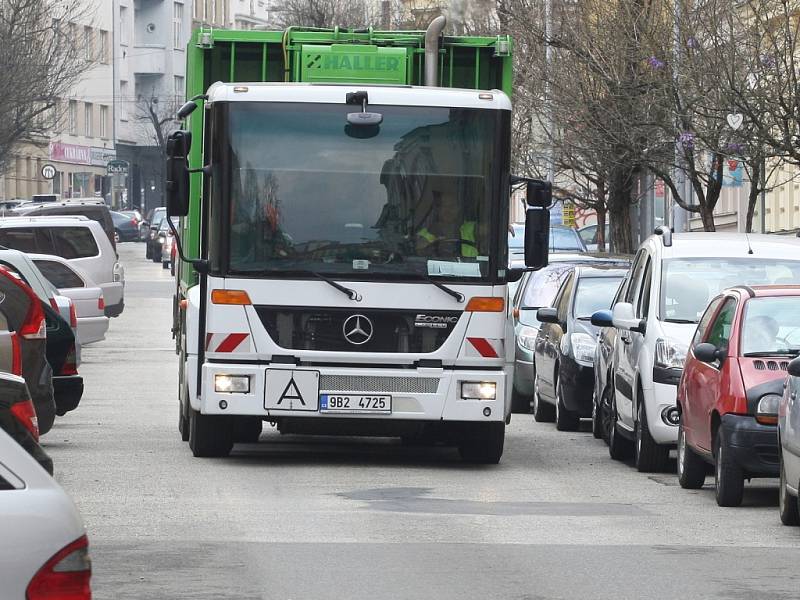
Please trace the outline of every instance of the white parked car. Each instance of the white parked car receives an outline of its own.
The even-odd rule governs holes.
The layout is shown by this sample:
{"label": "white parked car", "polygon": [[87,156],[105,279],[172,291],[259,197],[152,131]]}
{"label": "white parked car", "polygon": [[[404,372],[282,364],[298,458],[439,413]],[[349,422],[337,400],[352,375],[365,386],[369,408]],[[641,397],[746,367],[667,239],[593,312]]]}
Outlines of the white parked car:
{"label": "white parked car", "polygon": [[797,495],[800,490],[800,405],[800,358],[795,358],[788,365],[788,376],[778,414],[778,435],[780,458],[779,512],[781,520],[784,525],[800,525],[800,500]]}
{"label": "white parked car", "polygon": [[710,300],[724,289],[737,285],[800,283],[800,239],[785,236],[714,233],[671,234],[667,228],[659,228],[660,233],[645,240],[637,253],[629,274],[629,284],[623,297],[612,308],[612,323],[617,330],[611,361],[611,376],[606,379],[611,397],[611,423],[609,433],[609,450],[613,459],[624,459],[633,452],[639,471],[658,471],[666,469],[670,449],[676,446],[680,416],[676,403],[677,390],[689,345],[698,323]]}
{"label": "white parked car", "polygon": [[46,217],[16,217],[0,219],[0,245],[29,253],[54,255],[62,257],[81,269],[102,289],[105,305],[105,315],[111,317],[119,316],[124,308],[124,269],[119,261],[114,247],[100,224],[83,216],[48,216]]}
{"label": "white parked car", "polygon": [[15,600],[63,597],[78,600],[89,600],[91,596],[90,582],[91,565],[85,529],[75,505],[53,478],[19,444],[0,429],[0,538],[0,590],[3,599]]}
{"label": "white parked car", "polygon": [[109,318],[104,315],[105,304],[102,289],[94,283],[87,274],[64,258],[52,255],[30,254],[29,256],[45,278],[58,289],[58,293],[73,300],[77,315],[77,329],[79,341],[83,345],[103,340],[109,326]]}

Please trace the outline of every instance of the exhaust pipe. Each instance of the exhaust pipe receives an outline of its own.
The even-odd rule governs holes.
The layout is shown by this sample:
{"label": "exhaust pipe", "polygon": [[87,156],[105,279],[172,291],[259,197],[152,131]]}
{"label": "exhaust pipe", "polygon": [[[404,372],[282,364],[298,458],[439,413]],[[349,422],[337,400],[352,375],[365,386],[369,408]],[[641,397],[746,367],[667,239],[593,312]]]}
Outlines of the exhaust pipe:
{"label": "exhaust pipe", "polygon": [[433,20],[428,27],[425,34],[425,70],[424,85],[430,87],[436,87],[438,84],[438,41],[440,36],[446,25],[446,18],[443,14]]}

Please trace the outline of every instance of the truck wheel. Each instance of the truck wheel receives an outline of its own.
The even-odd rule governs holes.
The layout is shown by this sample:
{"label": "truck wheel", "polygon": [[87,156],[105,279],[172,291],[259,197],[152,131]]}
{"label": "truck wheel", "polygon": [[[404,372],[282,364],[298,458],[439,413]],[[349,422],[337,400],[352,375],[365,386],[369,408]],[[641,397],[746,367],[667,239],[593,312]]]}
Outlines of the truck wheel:
{"label": "truck wheel", "polygon": [[579,429],[580,421],[578,414],[568,410],[565,406],[563,400],[563,389],[560,377],[558,377],[556,383],[556,398],[555,417],[556,429],[559,431],[576,431]]}
{"label": "truck wheel", "polygon": [[468,438],[462,441],[459,446],[459,450],[462,460],[466,462],[480,464],[498,464],[503,453],[505,430],[505,422],[499,423],[493,423],[481,424],[480,431],[477,435]]}
{"label": "truck wheel", "polygon": [[555,418],[555,407],[542,401],[541,400],[539,392],[539,378],[537,373],[534,379],[533,404],[533,412],[535,421],[540,422],[553,422]]}
{"label": "truck wheel", "polygon": [[188,442],[190,435],[190,424],[189,419],[187,416],[187,411],[190,410],[188,396],[187,392],[184,391],[179,398],[179,414],[178,429],[181,435],[182,442]]}
{"label": "truck wheel", "polygon": [[781,450],[780,470],[779,505],[780,517],[781,521],[784,525],[793,526],[800,524],[800,512],[798,509],[798,498],[793,497],[788,490],[784,463]]}
{"label": "truck wheel", "polygon": [[617,423],[617,413],[615,403],[612,399],[610,420],[608,438],[609,455],[613,460],[622,461],[628,459],[632,455],[633,451],[632,445],[630,441],[619,433]]}
{"label": "truck wheel", "polygon": [[704,483],[706,475],[706,463],[688,445],[686,439],[685,430],[681,422],[679,426],[677,456],[677,469],[679,484],[684,489],[701,489]]}
{"label": "truck wheel", "polygon": [[744,477],[741,467],[734,461],[727,444],[724,431],[720,426],[715,439],[715,493],[717,504],[724,507],[732,507],[739,506],[743,500]]}
{"label": "truck wheel", "polygon": [[635,461],[636,467],[639,472],[662,472],[666,470],[669,462],[669,446],[657,444],[649,432],[646,412],[643,400],[640,400],[637,415],[637,422],[635,425]]}
{"label": "truck wheel", "polygon": [[263,420],[259,417],[235,417],[233,429],[234,429],[233,437],[235,442],[240,443],[257,443],[263,430]]}
{"label": "truck wheel", "polygon": [[190,408],[190,418],[189,445],[194,457],[225,457],[229,455],[233,445],[233,424],[229,416],[205,415]]}

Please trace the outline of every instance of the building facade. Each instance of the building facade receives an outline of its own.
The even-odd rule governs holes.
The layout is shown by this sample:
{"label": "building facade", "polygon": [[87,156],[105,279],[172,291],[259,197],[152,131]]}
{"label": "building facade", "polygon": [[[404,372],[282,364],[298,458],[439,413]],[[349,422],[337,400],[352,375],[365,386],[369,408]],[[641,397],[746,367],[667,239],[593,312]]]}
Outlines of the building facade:
{"label": "building facade", "polygon": [[90,7],[91,21],[70,23],[70,38],[80,45],[86,65],[83,75],[74,87],[45,117],[41,134],[31,136],[16,147],[10,167],[0,179],[0,196],[4,199],[29,199],[33,194],[56,193],[65,198],[76,197],[106,197],[110,194],[111,182],[106,170],[107,163],[115,158],[113,109],[114,105],[112,40],[114,23],[111,4],[105,0],[86,0]]}
{"label": "building facade", "polygon": [[272,14],[269,0],[194,0],[192,17],[194,27],[201,27],[228,28],[246,30],[269,27]]}

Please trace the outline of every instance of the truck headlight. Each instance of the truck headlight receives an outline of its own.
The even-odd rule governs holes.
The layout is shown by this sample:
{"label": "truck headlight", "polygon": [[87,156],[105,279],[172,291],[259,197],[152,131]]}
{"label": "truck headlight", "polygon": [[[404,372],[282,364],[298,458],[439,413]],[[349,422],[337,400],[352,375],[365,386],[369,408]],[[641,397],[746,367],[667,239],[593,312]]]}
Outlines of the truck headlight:
{"label": "truck headlight", "polygon": [[766,424],[773,425],[778,423],[778,417],[779,407],[782,400],[782,396],[775,394],[766,394],[759,399],[756,411],[756,421],[762,424]]}
{"label": "truck headlight", "polygon": [[215,392],[222,393],[250,393],[250,376],[246,375],[237,375],[215,374]]}
{"label": "truck headlight", "polygon": [[461,382],[461,399],[496,400],[496,382]]}
{"label": "truck headlight", "polygon": [[570,341],[572,348],[575,361],[585,366],[592,366],[593,360],[596,347],[596,340],[591,336],[585,333],[573,333],[570,337]]}
{"label": "truck headlight", "polygon": [[527,326],[522,326],[517,335],[517,343],[522,348],[532,352],[535,351],[535,341],[539,331],[535,328]]}
{"label": "truck headlight", "polygon": [[678,369],[683,369],[688,351],[688,346],[678,341],[667,339],[658,339],[655,346],[655,366],[667,369],[671,368]]}

